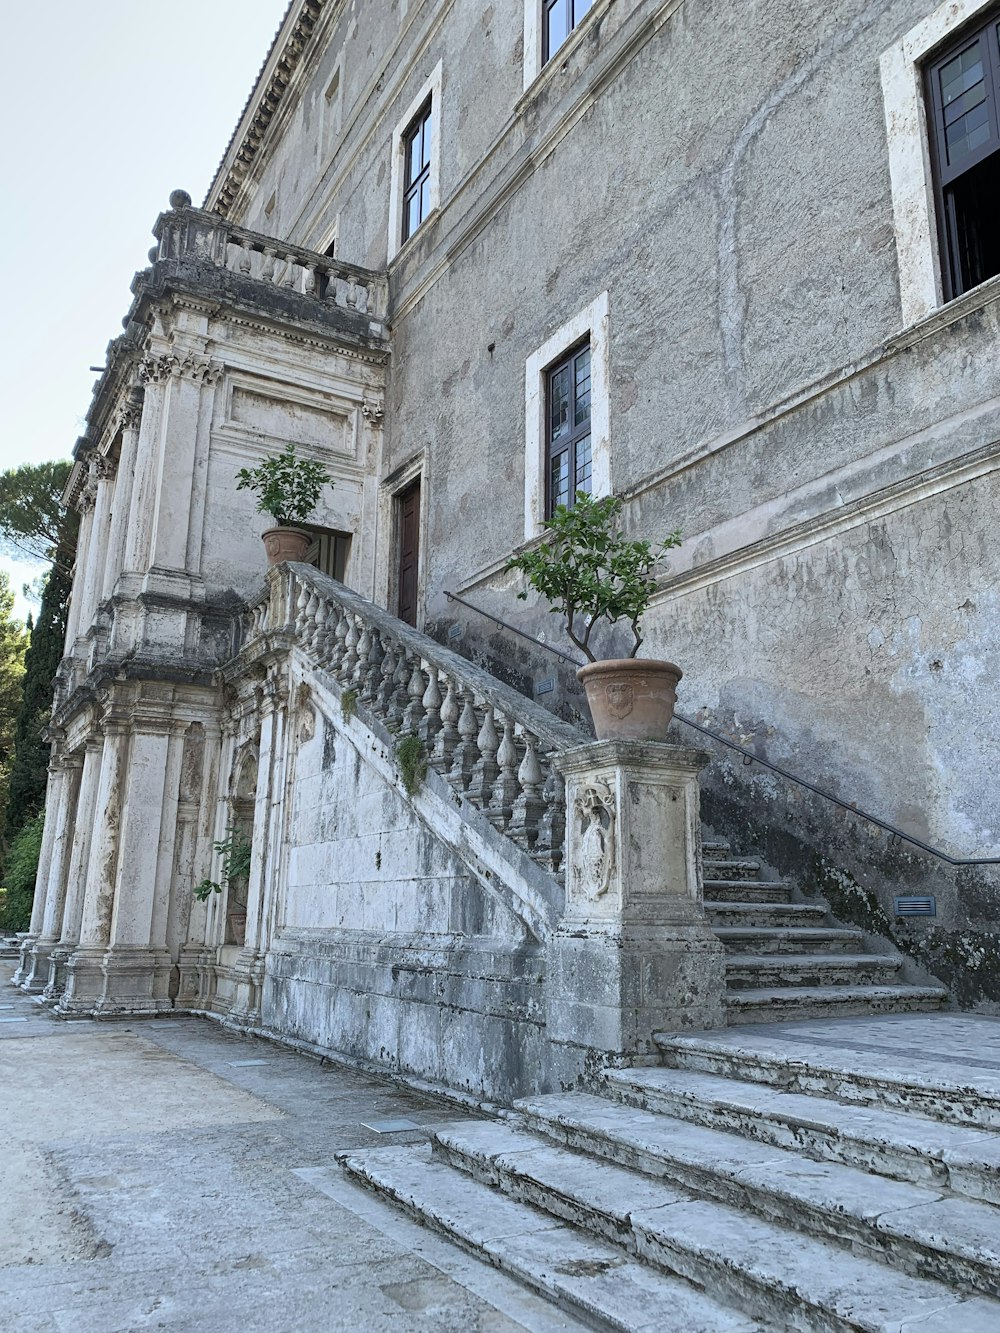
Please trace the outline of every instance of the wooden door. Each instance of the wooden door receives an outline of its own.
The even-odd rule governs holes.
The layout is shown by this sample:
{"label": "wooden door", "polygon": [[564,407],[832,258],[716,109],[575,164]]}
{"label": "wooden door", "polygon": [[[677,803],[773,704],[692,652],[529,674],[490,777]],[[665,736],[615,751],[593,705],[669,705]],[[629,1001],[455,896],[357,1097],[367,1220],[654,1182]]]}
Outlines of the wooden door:
{"label": "wooden door", "polygon": [[416,627],[418,597],[420,484],[418,479],[397,496],[399,551],[397,586],[398,590],[398,617]]}

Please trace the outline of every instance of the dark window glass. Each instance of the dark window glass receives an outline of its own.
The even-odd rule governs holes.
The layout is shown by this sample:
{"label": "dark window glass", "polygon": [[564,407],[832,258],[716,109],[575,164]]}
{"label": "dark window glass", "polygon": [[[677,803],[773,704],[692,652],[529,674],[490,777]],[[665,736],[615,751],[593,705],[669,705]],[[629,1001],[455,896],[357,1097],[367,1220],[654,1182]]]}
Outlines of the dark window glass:
{"label": "dark window glass", "polygon": [[592,492],[592,462],[590,424],[591,396],[591,351],[588,343],[576,348],[547,372],[546,384],[547,456],[547,495],[546,516],[550,517],[560,503],[572,508],[577,491]]}
{"label": "dark window glass", "polygon": [[1000,184],[1000,126],[997,119],[1000,102],[1000,47],[996,15],[987,25],[961,38],[927,67],[927,82],[933,131],[932,137],[938,217],[943,259],[945,295],[950,300],[1000,272],[1000,243],[996,221]]}
{"label": "dark window glass", "polygon": [[430,211],[430,171],[432,128],[432,106],[429,100],[414,119],[404,136],[404,161],[402,227],[402,241],[406,241],[417,229]]}
{"label": "dark window glass", "polygon": [[547,62],[561,45],[591,7],[592,0],[543,0],[543,63]]}

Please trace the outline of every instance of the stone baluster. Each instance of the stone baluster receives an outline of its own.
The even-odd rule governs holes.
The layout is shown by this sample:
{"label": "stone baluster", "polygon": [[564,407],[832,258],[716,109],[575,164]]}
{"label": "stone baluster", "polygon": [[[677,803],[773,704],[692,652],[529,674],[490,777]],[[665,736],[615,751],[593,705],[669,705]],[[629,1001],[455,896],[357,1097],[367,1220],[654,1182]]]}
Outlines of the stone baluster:
{"label": "stone baluster", "polygon": [[504,731],[497,755],[499,772],[495,781],[488,811],[488,816],[496,828],[505,828],[511,819],[514,803],[519,793],[519,784],[517,776],[519,758],[514,736],[514,724],[510,718],[504,718]]}
{"label": "stone baluster", "polygon": [[392,680],[393,687],[386,716],[389,727],[399,729],[402,724],[407,697],[407,689],[411,677],[411,673],[407,658],[407,653],[403,645],[397,644],[396,665]]}
{"label": "stone baluster", "polygon": [[441,727],[436,737],[434,747],[429,759],[431,766],[440,773],[446,773],[450,770],[455,747],[459,739],[457,724],[459,713],[458,699],[454,679],[447,677],[445,697],[440,710]]}
{"label": "stone baluster", "polygon": [[315,628],[311,645],[312,652],[315,658],[320,661],[325,661],[328,644],[328,626],[332,608],[328,601],[321,599],[317,610]]}
{"label": "stone baluster", "polygon": [[360,697],[362,702],[369,704],[376,698],[381,681],[381,670],[384,653],[382,645],[380,632],[373,627],[370,634],[371,641],[367,656],[367,667],[361,680]]}
{"label": "stone baluster", "polygon": [[477,739],[479,755],[474,765],[467,793],[468,797],[481,808],[485,808],[489,803],[495,781],[498,774],[497,756],[499,740],[495,725],[494,708],[488,704],[485,709],[483,721]]}
{"label": "stone baluster", "polygon": [[266,246],[262,249],[264,257],[260,276],[262,281],[269,282],[273,282],[275,277],[276,255],[276,251],[273,247]]}
{"label": "stone baluster", "polygon": [[427,751],[432,751],[435,738],[441,727],[441,708],[442,698],[438,681],[438,669],[433,666],[428,666],[428,683],[422,699],[423,717],[418,728],[418,733]]}
{"label": "stone baluster", "polygon": [[304,294],[308,296],[312,296],[316,295],[318,287],[318,279],[315,261],[310,261],[305,266],[305,273],[303,285]]}
{"label": "stone baluster", "polygon": [[245,239],[240,242],[239,248],[238,271],[243,275],[249,277],[252,272],[252,252],[248,241]]}
{"label": "stone baluster", "polygon": [[315,591],[310,591],[305,610],[303,631],[300,641],[303,648],[311,650],[314,644],[318,626],[318,615],[320,604],[320,600]]}
{"label": "stone baluster", "polygon": [[405,709],[402,721],[402,727],[405,732],[419,734],[419,727],[424,714],[423,697],[427,687],[427,682],[421,667],[421,658],[415,655],[412,659],[412,670],[408,684],[407,693],[409,701]]}
{"label": "stone baluster", "polygon": [[361,632],[357,645],[357,661],[354,672],[350,680],[350,685],[356,690],[360,690],[364,682],[368,666],[368,659],[371,648],[372,640],[371,631],[367,622],[362,622]]}
{"label": "stone baluster", "polygon": [[464,701],[458,724],[459,742],[455,748],[452,766],[449,775],[449,780],[453,785],[461,787],[463,791],[469,786],[474,766],[479,756],[477,740],[480,726],[475,709],[473,692],[467,689],[462,692]]}
{"label": "stone baluster", "polygon": [[357,646],[360,638],[355,615],[349,615],[347,632],[345,640],[345,652],[338,671],[338,678],[344,685],[349,685],[353,680],[358,660]]}
{"label": "stone baluster", "polygon": [[349,309],[354,309],[357,307],[358,289],[353,277],[345,279],[346,285],[346,304]]}
{"label": "stone baluster", "polygon": [[396,645],[393,640],[387,638],[384,647],[384,654],[381,665],[380,672],[381,679],[374,703],[374,709],[378,716],[387,718],[391,709],[393,695],[395,690],[394,676],[398,662]]}
{"label": "stone baluster", "polygon": [[298,261],[292,254],[286,254],[285,258],[286,266],[282,285],[286,288],[295,289],[298,272]]}
{"label": "stone baluster", "polygon": [[327,280],[325,294],[325,299],[335,305],[339,304],[337,299],[338,279],[337,269],[333,266],[326,268],[326,274]]}
{"label": "stone baluster", "polygon": [[538,832],[532,854],[542,868],[554,874],[559,873],[563,862],[565,839],[565,780],[555,767],[549,763],[547,777],[542,790],[544,810],[538,825]]}
{"label": "stone baluster", "polygon": [[538,831],[538,824],[544,809],[541,793],[544,777],[538,758],[538,739],[531,732],[523,731],[525,753],[517,773],[520,791],[514,803],[509,833],[524,849],[530,850],[536,842]]}
{"label": "stone baluster", "polygon": [[342,609],[337,608],[337,621],[333,634],[330,652],[330,671],[339,678],[340,669],[347,651],[346,641],[349,630],[349,616]]}
{"label": "stone baluster", "polygon": [[298,593],[294,603],[295,608],[294,619],[294,626],[297,636],[302,639],[306,630],[306,614],[310,599],[309,588],[301,582],[298,586]]}

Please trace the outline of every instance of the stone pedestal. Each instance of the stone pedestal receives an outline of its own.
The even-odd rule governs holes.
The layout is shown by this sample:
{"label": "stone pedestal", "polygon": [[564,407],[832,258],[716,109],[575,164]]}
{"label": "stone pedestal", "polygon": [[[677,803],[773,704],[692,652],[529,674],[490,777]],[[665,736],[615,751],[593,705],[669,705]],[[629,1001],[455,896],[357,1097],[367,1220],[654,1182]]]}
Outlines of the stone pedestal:
{"label": "stone pedestal", "polygon": [[701,886],[698,772],[709,760],[701,751],[658,743],[603,741],[568,750],[556,760],[566,780],[566,903],[563,919],[548,944],[547,1023],[550,1040],[619,1057],[640,1057],[653,1053],[655,1032],[724,1026],[724,951],[705,919]]}

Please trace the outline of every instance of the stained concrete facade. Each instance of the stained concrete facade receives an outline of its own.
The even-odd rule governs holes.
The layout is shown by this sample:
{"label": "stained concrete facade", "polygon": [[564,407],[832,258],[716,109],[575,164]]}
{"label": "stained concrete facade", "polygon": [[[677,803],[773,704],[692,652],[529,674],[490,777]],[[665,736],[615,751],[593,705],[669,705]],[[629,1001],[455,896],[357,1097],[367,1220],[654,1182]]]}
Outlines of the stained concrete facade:
{"label": "stained concrete facade", "polygon": [[[990,515],[1000,432],[993,369],[1000,278],[944,306],[934,282],[934,240],[914,212],[926,132],[910,96],[924,53],[989,6],[896,0],[779,7],[650,0],[600,0],[543,68],[534,0],[379,4],[294,0],[201,209],[178,191],[154,228],[156,243],[96,392],[67,496],[84,514],[68,637],[54,711],[52,773],[36,906],[17,979],[66,1013],[196,1011],[494,1096],[575,1080],[597,1061],[639,1055],[641,1017],[600,1038],[563,1020],[590,994],[586,967],[553,967],[567,913],[565,856],[587,823],[555,760],[588,740],[571,672],[544,651],[556,640],[546,608],[521,603],[503,563],[537,535],[542,471],[538,455],[545,366],[583,338],[593,349],[595,483],[624,497],[627,530],[648,537],[683,529],[648,618],[646,652],[681,662],[685,713],[958,858],[998,852],[990,779],[995,705],[989,674],[1000,550]],[[812,890],[841,889],[841,914],[952,979],[965,1004],[1000,1003],[994,971],[998,878],[988,867],[964,876],[915,851],[904,862],[882,832],[774,775],[748,777],[707,738],[714,760],[702,778],[708,819]],[[350,547],[343,588],[295,566],[263,579],[259,517],[234,473],[291,440],[334,474],[314,524]],[[697,838],[681,859],[692,909],[682,926],[706,946],[699,984],[662,979],[676,1027],[722,1022],[718,949],[707,939]],[[397,221],[406,126],[432,99],[431,213],[404,245]],[[399,498],[420,482],[418,631],[398,623]],[[190,889],[222,866],[212,846],[236,826],[253,840],[250,881],[201,905]],[[932,889],[940,907],[932,926],[895,923],[894,894]],[[406,778],[394,749],[405,732],[421,738],[425,775]],[[450,594],[517,625],[533,644],[500,632]],[[636,1010],[643,963],[617,991]]]}

